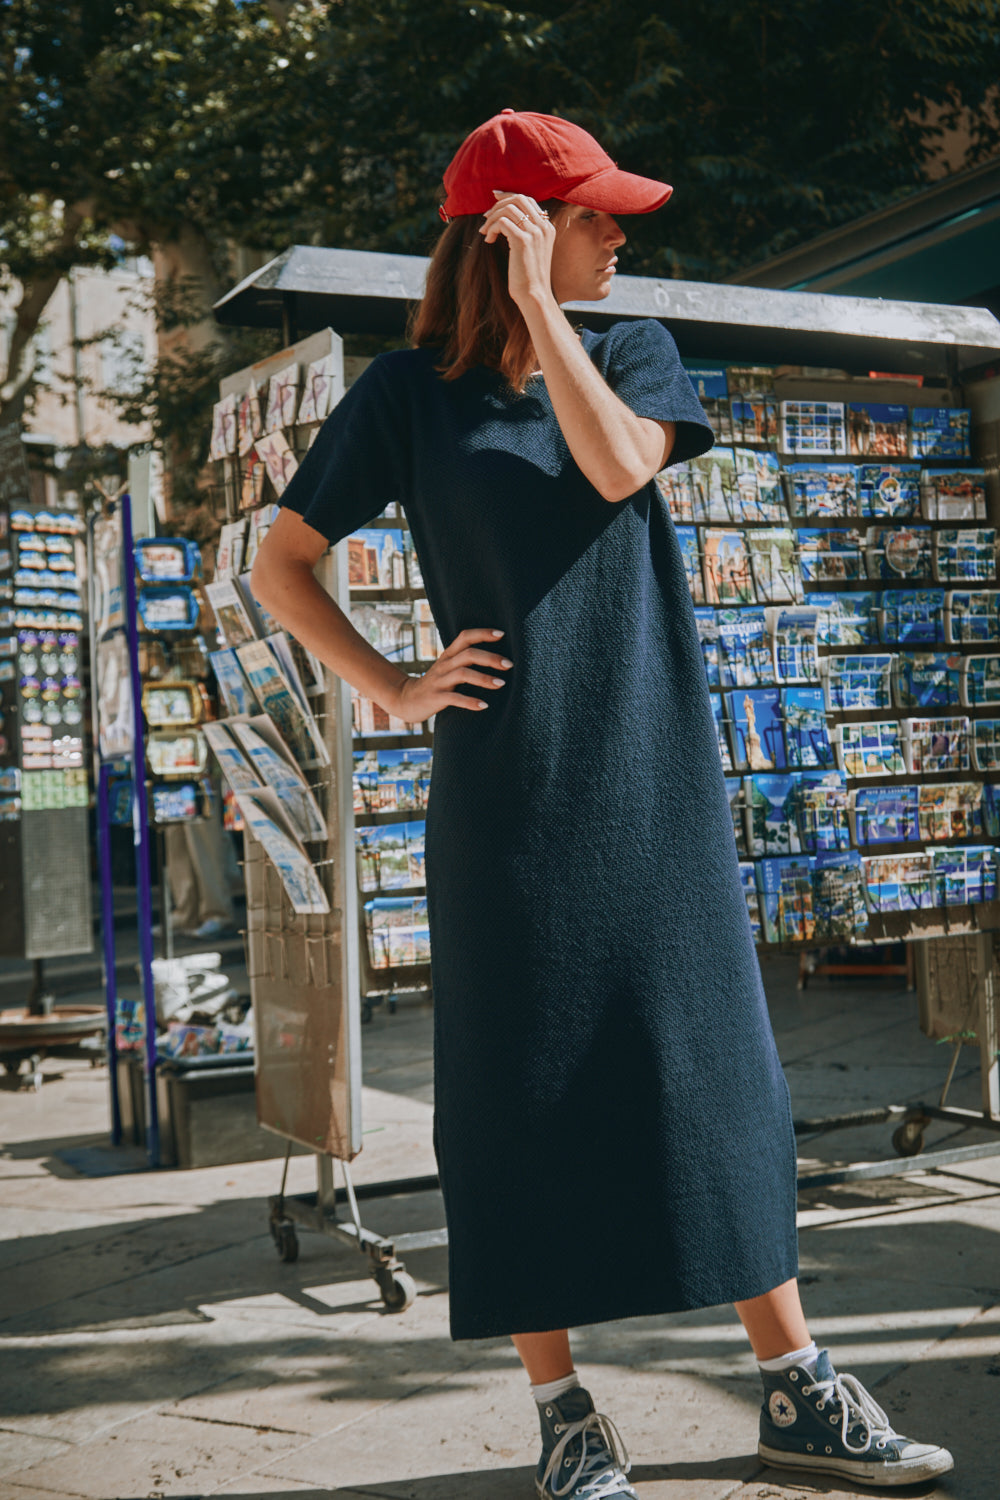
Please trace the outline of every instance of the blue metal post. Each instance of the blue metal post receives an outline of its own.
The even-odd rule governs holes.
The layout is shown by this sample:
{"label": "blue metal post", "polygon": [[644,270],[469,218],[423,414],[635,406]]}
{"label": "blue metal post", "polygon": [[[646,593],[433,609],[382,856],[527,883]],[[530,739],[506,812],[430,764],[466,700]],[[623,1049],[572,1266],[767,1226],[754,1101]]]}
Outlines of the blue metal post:
{"label": "blue metal post", "polygon": [[134,729],[132,770],[133,784],[133,817],[138,903],[138,931],[145,1018],[144,1077],[147,1099],[147,1154],[152,1168],[160,1165],[160,1138],[156,1089],[156,1030],[155,997],[152,969],[153,952],[152,933],[153,916],[152,905],[150,843],[146,789],[145,736],[141,707],[142,684],[139,666],[137,598],[136,594],[134,548],[130,496],[121,497],[122,517],[122,582],[125,623],[129,654]]}

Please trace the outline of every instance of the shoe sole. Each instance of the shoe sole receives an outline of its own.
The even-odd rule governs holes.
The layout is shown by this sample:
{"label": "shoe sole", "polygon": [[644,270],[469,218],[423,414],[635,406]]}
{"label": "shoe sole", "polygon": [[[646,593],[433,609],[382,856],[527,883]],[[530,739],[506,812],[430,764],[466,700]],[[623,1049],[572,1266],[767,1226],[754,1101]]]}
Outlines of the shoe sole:
{"label": "shoe sole", "polygon": [[[543,1487],[536,1478],[535,1484],[538,1500],[553,1500],[552,1492]],[[637,1493],[633,1490],[626,1490],[615,1492],[624,1496]],[[571,1500],[571,1496],[566,1499]]]}
{"label": "shoe sole", "polygon": [[871,1462],[814,1455],[794,1455],[758,1443],[758,1457],[775,1467],[827,1472],[849,1477],[857,1482],[889,1487],[900,1485],[911,1485],[924,1480],[937,1477],[952,1470],[954,1466],[953,1458],[946,1450],[940,1449],[934,1454],[917,1459],[892,1461]]}

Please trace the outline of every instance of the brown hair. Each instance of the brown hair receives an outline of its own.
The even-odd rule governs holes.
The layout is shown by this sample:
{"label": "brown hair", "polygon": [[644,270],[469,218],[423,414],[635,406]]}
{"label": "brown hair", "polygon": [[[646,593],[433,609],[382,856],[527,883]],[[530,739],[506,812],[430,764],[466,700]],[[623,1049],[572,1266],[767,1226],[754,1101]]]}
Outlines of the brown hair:
{"label": "brown hair", "polygon": [[[537,363],[526,322],[508,290],[508,244],[501,234],[491,245],[478,233],[482,216],[466,215],[452,219],[439,237],[430,260],[424,296],[411,315],[407,335],[413,347],[441,347],[443,360],[435,367],[447,381],[457,379],[478,363],[501,373],[516,392],[521,393]],[[567,206],[557,199],[540,204],[554,219]]]}

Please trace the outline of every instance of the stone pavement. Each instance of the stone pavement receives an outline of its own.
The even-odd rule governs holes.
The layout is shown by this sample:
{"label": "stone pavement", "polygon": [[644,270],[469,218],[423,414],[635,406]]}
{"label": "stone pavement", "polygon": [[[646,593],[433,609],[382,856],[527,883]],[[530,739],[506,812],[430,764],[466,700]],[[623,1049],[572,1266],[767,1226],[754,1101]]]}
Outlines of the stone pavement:
{"label": "stone pavement", "polygon": [[[39,1095],[0,1089],[0,1495],[5,1500],[229,1495],[404,1500],[530,1500],[537,1424],[523,1374],[507,1340],[452,1344],[447,1331],[446,1253],[435,1249],[409,1258],[420,1296],[405,1315],[386,1314],[356,1252],[305,1233],[297,1264],[278,1262],[266,1226],[266,1197],[278,1187],[279,1162],[87,1179],[61,1163],[60,1148],[105,1140],[107,1076],[76,1062],[49,1061]],[[803,1290],[816,1336],[831,1347],[838,1365],[861,1376],[901,1430],[947,1442],[957,1455],[956,1474],[918,1493],[953,1500],[998,1500],[1000,1491],[1000,1157],[965,1166],[802,1195]],[[594,1326],[574,1336],[580,1373],[626,1437],[641,1500],[846,1500],[854,1491],[818,1477],[806,1483],[764,1469],[755,1457],[758,1381],[732,1310],[713,1310]],[[938,1096],[950,1057],[918,1034],[915,1000],[894,983],[814,985],[797,995],[789,960],[765,963],[769,998],[798,1116]],[[402,1008],[394,1017],[379,1011],[365,1031],[365,1148],[356,1165],[356,1180],[374,1181],[434,1171],[430,1126],[430,1013]],[[441,1224],[440,1198],[427,1193],[362,1203],[366,1223],[389,1233]],[[856,1159],[888,1154],[888,1131],[883,1127],[830,1135],[802,1144],[810,1159]],[[567,1234],[566,1254],[586,1254],[586,1214],[618,1211],[611,1182],[588,1204],[558,1206],[579,1213],[579,1238]],[[636,1255],[656,1255],[634,1208],[622,1225],[622,1278]],[[953,1102],[977,1105],[976,1053],[965,1050],[952,1091]],[[312,1162],[291,1162],[292,1190],[312,1187]]]}

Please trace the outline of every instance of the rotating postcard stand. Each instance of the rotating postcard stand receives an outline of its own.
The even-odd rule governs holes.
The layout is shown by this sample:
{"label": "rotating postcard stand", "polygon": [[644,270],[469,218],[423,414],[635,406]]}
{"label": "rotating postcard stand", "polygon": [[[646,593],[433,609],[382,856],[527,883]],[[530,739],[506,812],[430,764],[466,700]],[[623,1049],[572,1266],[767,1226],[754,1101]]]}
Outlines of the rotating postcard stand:
{"label": "rotating postcard stand", "polygon": [[[245,530],[256,547],[274,507],[263,491],[265,464],[272,495],[344,388],[342,340],[328,328],[222,381],[212,450],[225,498],[226,525],[217,550],[215,577],[205,588],[226,647],[210,655],[228,716],[206,726],[206,736],[243,816],[247,907],[246,953],[255,1024],[255,1080],[258,1124],[288,1141],[280,1191],[269,1200],[269,1228],[282,1261],[297,1260],[299,1226],[348,1244],[364,1253],[387,1310],[400,1313],[411,1305],[417,1291],[398,1254],[446,1244],[444,1228],[385,1238],[362,1225],[358,1200],[436,1189],[435,1175],[354,1187],[349,1164],[361,1149],[361,1025],[371,1006],[363,912],[359,908],[353,791],[354,751],[350,686],[305,657],[253,598],[249,588],[252,553],[244,556]],[[345,612],[351,609],[347,541],[324,555],[316,575]],[[315,1153],[316,1193],[286,1194],[288,1163],[295,1146]],[[341,1163],[343,1187],[334,1186],[334,1158]],[[299,397],[299,371],[308,371]]]}
{"label": "rotating postcard stand", "polygon": [[[88,533],[94,743],[97,760],[97,827],[101,898],[102,949],[105,973],[108,1061],[111,1084],[112,1144],[120,1145],[123,1137],[118,1061],[130,1055],[141,1054],[146,1121],[146,1149],[150,1167],[160,1166],[160,1137],[156,1085],[156,1019],[152,964],[153,954],[150,832],[146,797],[145,734],[142,712],[131,499],[124,494],[91,519]],[[112,796],[128,801],[132,819],[138,904],[138,927],[142,1000],[139,1005],[118,996],[111,855]]]}

